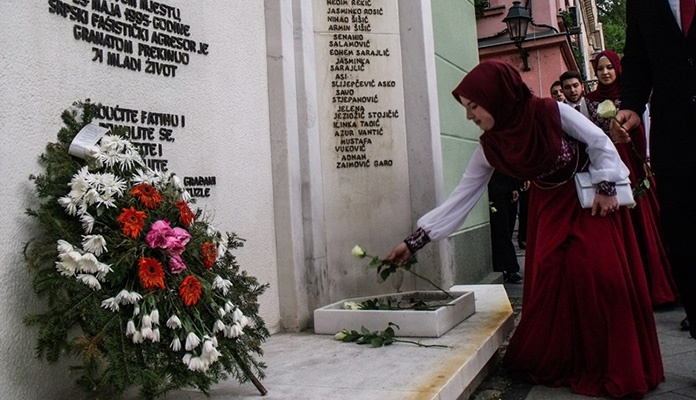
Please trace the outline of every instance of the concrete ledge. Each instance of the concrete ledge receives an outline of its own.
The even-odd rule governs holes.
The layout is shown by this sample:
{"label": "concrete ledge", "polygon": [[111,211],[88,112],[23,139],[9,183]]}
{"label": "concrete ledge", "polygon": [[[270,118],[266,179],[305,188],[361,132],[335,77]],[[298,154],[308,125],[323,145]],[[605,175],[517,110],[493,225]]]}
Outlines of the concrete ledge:
{"label": "concrete ledge", "polygon": [[[344,400],[403,400],[407,399],[428,400],[449,400],[468,397],[487,373],[490,361],[514,327],[511,307],[503,285],[459,285],[449,289],[453,291],[475,291],[476,313],[439,338],[433,339],[413,338],[424,344],[445,345],[449,348],[427,348],[405,343],[396,343],[388,347],[373,348],[350,343],[341,343],[329,336],[310,333],[282,333],[274,335],[265,344],[263,361],[268,365],[267,376],[262,382],[268,393],[263,399]],[[231,379],[214,387],[210,394],[211,399],[257,399],[261,397],[252,383],[241,385]],[[175,400],[207,398],[196,390],[174,392],[166,398]]]}

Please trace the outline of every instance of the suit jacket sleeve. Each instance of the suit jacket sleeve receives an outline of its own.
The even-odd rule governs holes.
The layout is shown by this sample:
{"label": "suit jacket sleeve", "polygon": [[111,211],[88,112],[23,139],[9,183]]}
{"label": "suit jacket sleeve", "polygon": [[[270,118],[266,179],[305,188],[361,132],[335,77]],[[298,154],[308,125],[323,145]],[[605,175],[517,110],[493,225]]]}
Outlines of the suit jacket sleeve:
{"label": "suit jacket sleeve", "polygon": [[638,17],[640,2],[646,0],[628,0],[626,7],[626,16],[627,20],[626,37],[624,52],[624,56],[622,60],[621,91],[621,100],[622,108],[632,110],[641,116],[645,108],[645,104],[647,104],[653,84],[651,70],[651,66],[646,49],[641,30],[641,25]]}

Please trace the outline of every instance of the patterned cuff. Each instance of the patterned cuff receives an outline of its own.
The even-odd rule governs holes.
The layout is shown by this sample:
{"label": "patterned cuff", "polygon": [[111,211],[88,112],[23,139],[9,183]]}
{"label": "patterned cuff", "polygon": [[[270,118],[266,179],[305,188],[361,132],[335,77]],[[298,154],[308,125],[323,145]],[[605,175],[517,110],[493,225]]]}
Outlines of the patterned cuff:
{"label": "patterned cuff", "polygon": [[422,228],[418,228],[418,229],[407,237],[404,241],[412,255],[431,241],[426,231]]}
{"label": "patterned cuff", "polygon": [[616,188],[614,182],[602,181],[597,186],[596,193],[601,194],[607,196],[616,196],[617,194]]}

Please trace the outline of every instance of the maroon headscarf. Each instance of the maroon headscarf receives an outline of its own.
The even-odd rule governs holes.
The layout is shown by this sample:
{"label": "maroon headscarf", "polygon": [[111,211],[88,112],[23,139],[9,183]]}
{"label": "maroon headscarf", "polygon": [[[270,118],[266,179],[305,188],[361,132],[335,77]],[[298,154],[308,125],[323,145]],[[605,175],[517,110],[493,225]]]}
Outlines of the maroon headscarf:
{"label": "maroon headscarf", "polygon": [[616,79],[611,85],[605,85],[600,82],[598,84],[597,89],[587,94],[586,98],[592,101],[600,102],[604,100],[615,100],[620,98],[620,83],[619,83],[622,70],[621,67],[621,62],[618,54],[610,50],[606,50],[601,52],[592,60],[592,64],[595,74],[597,74],[598,64],[599,60],[603,57],[607,57],[613,66],[616,73]]}
{"label": "maroon headscarf", "polygon": [[495,121],[493,128],[483,133],[479,138],[486,157],[492,166],[505,174],[524,180],[531,180],[552,169],[558,159],[561,146],[562,133],[557,101],[550,98],[543,99],[533,95],[515,68],[501,61],[489,60],[480,63],[466,76],[452,93],[456,100],[461,103],[460,96],[474,102],[491,114]]}

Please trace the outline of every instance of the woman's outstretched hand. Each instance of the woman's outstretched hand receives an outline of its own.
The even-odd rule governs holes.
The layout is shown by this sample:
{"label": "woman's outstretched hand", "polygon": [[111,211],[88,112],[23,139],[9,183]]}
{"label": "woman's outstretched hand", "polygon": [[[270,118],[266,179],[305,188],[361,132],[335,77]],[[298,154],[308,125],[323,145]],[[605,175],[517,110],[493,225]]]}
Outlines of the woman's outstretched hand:
{"label": "woman's outstretched hand", "polygon": [[603,217],[619,209],[619,204],[618,200],[616,196],[608,196],[596,193],[594,199],[592,209],[592,216],[597,215],[598,214]]}
{"label": "woman's outstretched hand", "polygon": [[402,242],[396,246],[389,254],[384,260],[393,261],[398,265],[403,265],[406,261],[410,259],[411,255],[412,255],[408,247],[405,243],[406,242]]}

